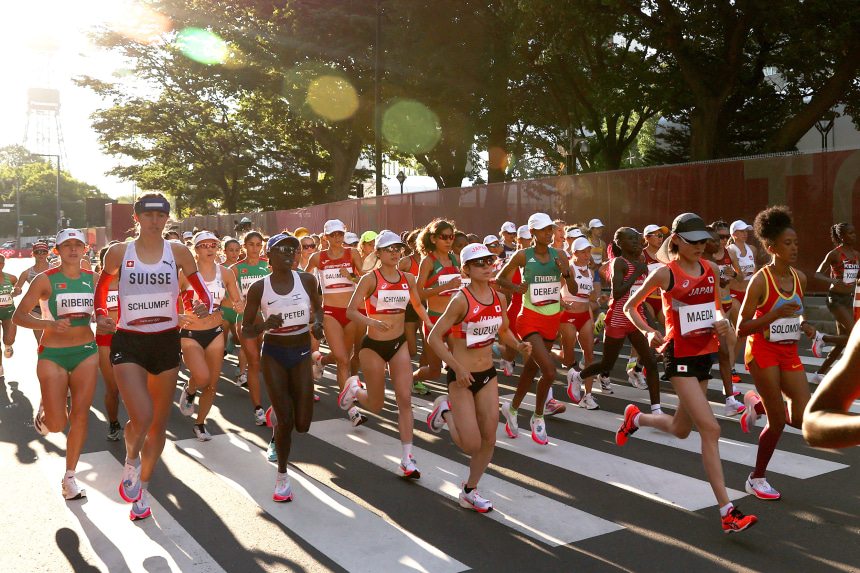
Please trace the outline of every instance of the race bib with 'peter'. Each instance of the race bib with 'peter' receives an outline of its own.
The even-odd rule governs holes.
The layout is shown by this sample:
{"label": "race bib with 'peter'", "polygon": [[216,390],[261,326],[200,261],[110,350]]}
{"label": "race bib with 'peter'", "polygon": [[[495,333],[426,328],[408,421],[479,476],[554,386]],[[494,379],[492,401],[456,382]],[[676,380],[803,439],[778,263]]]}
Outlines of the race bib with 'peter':
{"label": "race bib with 'peter'", "polygon": [[559,292],[561,287],[561,283],[557,281],[556,282],[534,283],[529,283],[529,295],[531,304],[535,306],[542,306],[559,302]]}
{"label": "race bib with 'peter'", "polygon": [[500,315],[490,318],[465,324],[463,329],[466,335],[466,344],[467,348],[478,348],[487,346],[493,342],[502,324],[502,318]]}
{"label": "race bib with 'peter'", "polygon": [[710,302],[700,304],[683,306],[678,309],[681,335],[683,337],[690,337],[708,333],[713,331],[714,324],[716,316],[716,310],[714,302]]}
{"label": "race bib with 'peter'", "polygon": [[62,293],[56,295],[56,319],[74,319],[87,318],[92,314],[94,307],[94,295],[91,293]]}
{"label": "race bib with 'peter'", "polygon": [[310,313],[309,309],[307,305],[292,305],[284,306],[279,314],[283,320],[282,324],[279,328],[270,330],[269,333],[276,334],[287,334],[307,328],[309,323]]}
{"label": "race bib with 'peter'", "polygon": [[387,289],[378,291],[377,298],[376,311],[380,314],[392,314],[404,311],[410,302],[410,290],[397,290]]}
{"label": "race bib with 'peter'", "polygon": [[170,293],[146,293],[126,296],[122,299],[122,317],[130,327],[172,321],[172,308],[176,304]]}
{"label": "race bib with 'peter'", "polygon": [[350,292],[355,289],[355,284],[348,278],[341,275],[341,268],[345,268],[348,272],[352,270],[351,267],[346,267],[328,268],[320,270],[322,279],[323,287],[325,293],[333,293]]}
{"label": "race bib with 'peter'", "polygon": [[784,344],[796,344],[800,338],[801,332],[800,321],[799,317],[789,317],[776,320],[771,323],[768,329],[768,338],[770,342]]}

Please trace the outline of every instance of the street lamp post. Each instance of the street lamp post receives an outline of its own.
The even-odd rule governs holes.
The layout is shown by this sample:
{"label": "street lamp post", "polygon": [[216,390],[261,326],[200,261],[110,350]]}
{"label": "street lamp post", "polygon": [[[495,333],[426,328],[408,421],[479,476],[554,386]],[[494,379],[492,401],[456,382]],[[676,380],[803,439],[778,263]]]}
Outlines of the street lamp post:
{"label": "street lamp post", "polygon": [[37,153],[32,155],[47,157],[52,157],[56,158],[57,162],[56,187],[56,195],[57,203],[56,207],[57,225],[57,233],[59,233],[62,228],[61,217],[60,194],[60,156],[56,154],[41,154]]}
{"label": "street lamp post", "polygon": [[403,193],[403,187],[404,183],[407,178],[407,177],[401,169],[396,176],[396,179],[399,181],[400,185],[400,190],[402,196]]}

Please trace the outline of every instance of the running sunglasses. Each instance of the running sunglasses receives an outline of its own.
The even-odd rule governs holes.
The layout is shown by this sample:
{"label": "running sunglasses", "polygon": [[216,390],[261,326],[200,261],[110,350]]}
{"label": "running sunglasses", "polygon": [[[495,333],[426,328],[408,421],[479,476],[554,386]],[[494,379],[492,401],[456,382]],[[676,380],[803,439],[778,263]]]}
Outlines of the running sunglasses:
{"label": "running sunglasses", "polygon": [[490,266],[494,264],[495,260],[495,256],[492,257],[486,257],[469,261],[468,260],[468,264],[477,268],[482,268],[486,266]]}
{"label": "running sunglasses", "polygon": [[728,240],[730,236],[729,234],[724,234],[718,233],[720,240]]}
{"label": "running sunglasses", "polygon": [[383,252],[391,254],[398,253],[402,253],[404,247],[401,245],[390,245],[392,246],[385,247],[378,249],[382,252]]}
{"label": "running sunglasses", "polygon": [[32,252],[34,253],[32,254],[38,255],[42,254],[46,254],[49,252],[46,250],[37,250]]}
{"label": "running sunglasses", "polygon": [[689,241],[685,239],[681,235],[677,235],[681,240],[689,245],[694,246],[704,245],[710,240],[708,239],[703,239],[696,241]]}
{"label": "running sunglasses", "polygon": [[454,234],[440,234],[436,235],[438,239],[440,239],[444,241],[453,240],[454,236]]}
{"label": "running sunglasses", "polygon": [[269,252],[276,252],[285,255],[293,255],[297,253],[298,249],[294,246],[282,245],[276,245],[269,249]]}
{"label": "running sunglasses", "polygon": [[312,243],[313,244],[302,244],[302,249],[306,250],[315,249],[316,247],[316,245]]}
{"label": "running sunglasses", "polygon": [[492,243],[487,245],[486,246],[486,247],[491,248],[497,248],[501,245],[498,243]]}
{"label": "running sunglasses", "polygon": [[663,237],[664,239],[664,234],[660,233],[651,233],[645,236],[654,236],[662,239]]}
{"label": "running sunglasses", "polygon": [[200,243],[195,247],[202,248],[209,248],[216,249],[220,246],[219,245],[218,243]]}

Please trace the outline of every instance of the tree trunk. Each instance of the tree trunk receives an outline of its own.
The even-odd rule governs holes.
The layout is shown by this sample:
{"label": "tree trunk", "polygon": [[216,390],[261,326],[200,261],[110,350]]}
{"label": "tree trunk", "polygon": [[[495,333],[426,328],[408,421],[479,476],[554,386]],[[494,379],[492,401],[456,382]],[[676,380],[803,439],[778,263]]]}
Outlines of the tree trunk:
{"label": "tree trunk", "polygon": [[332,181],[330,195],[326,200],[333,201],[347,200],[349,194],[352,178],[355,172],[356,165],[361,152],[362,142],[357,136],[352,135],[346,147],[336,139],[328,129],[320,126],[313,126],[311,129],[320,144],[329,153],[331,160]]}
{"label": "tree trunk", "polygon": [[718,148],[717,144],[719,137],[720,119],[721,115],[719,105],[712,102],[697,105],[690,114],[690,161],[703,161],[717,158],[716,153]]}

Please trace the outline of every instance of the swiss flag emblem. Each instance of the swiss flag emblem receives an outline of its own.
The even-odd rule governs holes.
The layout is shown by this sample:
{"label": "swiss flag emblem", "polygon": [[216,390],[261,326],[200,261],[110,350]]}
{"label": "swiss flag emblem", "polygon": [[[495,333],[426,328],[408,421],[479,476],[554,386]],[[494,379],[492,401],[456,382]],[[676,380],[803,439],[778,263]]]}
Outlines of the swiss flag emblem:
{"label": "swiss flag emblem", "polygon": [[126,261],[126,267],[129,268],[133,268],[134,266],[134,262],[133,260],[130,260]]}
{"label": "swiss flag emblem", "polygon": [[56,286],[57,289],[61,289],[65,290],[67,287],[66,283],[58,283]]}

